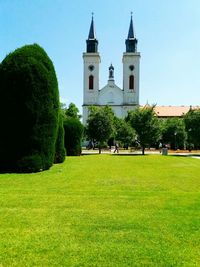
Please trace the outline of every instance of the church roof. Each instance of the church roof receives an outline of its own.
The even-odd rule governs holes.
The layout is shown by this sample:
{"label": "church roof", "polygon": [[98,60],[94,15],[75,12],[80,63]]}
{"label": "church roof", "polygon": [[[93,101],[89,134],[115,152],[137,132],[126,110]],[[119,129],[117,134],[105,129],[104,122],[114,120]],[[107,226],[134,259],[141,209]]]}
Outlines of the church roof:
{"label": "church roof", "polygon": [[133,23],[132,16],[131,14],[131,19],[129,29],[128,35],[127,39],[134,39],[134,32]]}
{"label": "church roof", "polygon": [[125,42],[126,46],[126,53],[136,53],[137,51],[137,40],[134,35],[133,21],[132,16],[132,12],[131,14],[131,18],[129,27],[128,36]]}
{"label": "church roof", "polygon": [[96,39],[96,36],[94,26],[93,16],[92,15],[92,19],[89,32],[88,39],[88,40],[95,39]]}

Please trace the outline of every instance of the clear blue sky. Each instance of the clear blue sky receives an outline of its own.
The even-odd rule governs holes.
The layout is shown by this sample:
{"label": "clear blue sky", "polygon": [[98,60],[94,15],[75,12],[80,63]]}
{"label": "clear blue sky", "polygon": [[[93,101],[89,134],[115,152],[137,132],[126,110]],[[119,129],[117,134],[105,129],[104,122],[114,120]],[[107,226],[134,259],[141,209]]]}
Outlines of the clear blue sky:
{"label": "clear blue sky", "polygon": [[118,0],[102,1],[76,0],[71,1],[65,0],[0,0],[0,62],[10,52],[23,45],[37,43],[45,49],[53,62],[57,73],[61,100],[67,104],[74,102],[82,113],[83,81],[83,67],[82,54],[86,48],[85,40],[87,39],[91,18],[91,12],[94,12],[94,18],[96,31],[99,42],[99,51],[101,56],[100,79],[100,86],[103,87],[107,82],[109,65],[111,61],[115,68],[115,80],[117,85],[122,87],[122,55],[125,50],[125,40],[127,36],[130,19],[130,12],[133,11],[133,18],[135,31],[138,42],[138,50],[141,54],[140,100],[140,104],[151,103],[157,103],[157,105],[200,105],[200,0]]}

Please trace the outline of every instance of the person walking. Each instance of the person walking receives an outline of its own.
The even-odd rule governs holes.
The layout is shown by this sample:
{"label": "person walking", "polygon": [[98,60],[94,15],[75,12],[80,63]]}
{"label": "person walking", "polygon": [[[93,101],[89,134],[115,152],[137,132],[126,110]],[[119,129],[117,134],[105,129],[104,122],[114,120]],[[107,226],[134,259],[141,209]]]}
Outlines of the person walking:
{"label": "person walking", "polygon": [[119,146],[117,142],[115,143],[115,147],[114,154],[117,150],[117,153],[119,153]]}

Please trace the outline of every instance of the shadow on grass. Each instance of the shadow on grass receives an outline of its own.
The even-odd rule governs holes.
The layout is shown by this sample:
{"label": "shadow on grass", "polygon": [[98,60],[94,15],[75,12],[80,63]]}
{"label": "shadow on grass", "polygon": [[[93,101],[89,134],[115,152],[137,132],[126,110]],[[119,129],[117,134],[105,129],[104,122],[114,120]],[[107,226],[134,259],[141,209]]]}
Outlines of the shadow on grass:
{"label": "shadow on grass", "polygon": [[142,153],[140,154],[135,154],[137,153],[133,154],[135,153],[125,154],[126,153],[122,154],[124,153],[118,153],[116,154],[110,154],[113,156],[150,156],[150,154],[146,154],[142,155]]}
{"label": "shadow on grass", "polygon": [[148,156],[151,154],[146,154],[144,155],[140,154],[128,153],[130,154],[126,153],[115,153],[117,154],[113,153],[100,153],[102,154],[96,153],[84,153],[80,155],[83,156],[88,156],[99,155],[103,155],[118,156]]}
{"label": "shadow on grass", "polygon": [[83,153],[79,156],[89,156],[98,155],[102,155],[98,153]]}
{"label": "shadow on grass", "polygon": [[184,154],[186,155],[178,154],[172,154],[174,155],[170,155],[168,156],[177,157],[199,157],[200,159],[200,154]]}
{"label": "shadow on grass", "polygon": [[47,169],[42,169],[34,171],[32,170],[24,171],[26,170],[21,170],[14,168],[13,169],[8,167],[7,168],[3,167],[0,167],[0,174],[28,174],[26,175],[31,174],[33,174],[45,172],[49,171],[53,166],[58,165],[60,164],[55,163]]}

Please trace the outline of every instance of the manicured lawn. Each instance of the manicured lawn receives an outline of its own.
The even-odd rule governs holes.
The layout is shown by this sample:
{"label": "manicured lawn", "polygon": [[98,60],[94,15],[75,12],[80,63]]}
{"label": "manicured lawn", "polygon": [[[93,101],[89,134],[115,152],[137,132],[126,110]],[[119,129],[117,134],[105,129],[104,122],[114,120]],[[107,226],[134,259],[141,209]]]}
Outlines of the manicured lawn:
{"label": "manicured lawn", "polygon": [[34,174],[0,174],[0,267],[15,266],[19,267],[23,266],[78,266],[97,266],[107,267],[140,266],[200,266],[200,160],[182,157],[146,156],[91,155],[79,157],[68,157],[64,164],[53,166],[50,171]]}

